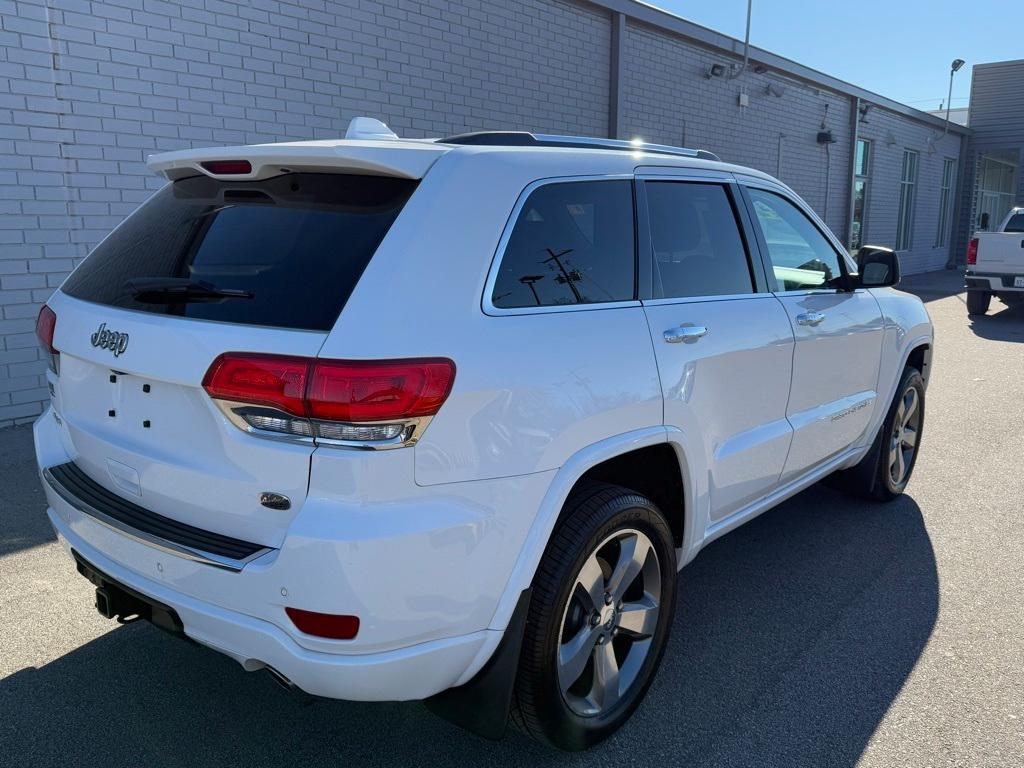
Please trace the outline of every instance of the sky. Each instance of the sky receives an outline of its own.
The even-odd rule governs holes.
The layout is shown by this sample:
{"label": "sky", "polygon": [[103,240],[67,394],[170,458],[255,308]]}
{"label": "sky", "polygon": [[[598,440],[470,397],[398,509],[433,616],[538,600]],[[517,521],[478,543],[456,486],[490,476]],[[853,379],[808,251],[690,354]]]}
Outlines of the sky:
{"label": "sky", "polygon": [[[937,109],[946,99],[951,61],[961,57],[967,63],[954,77],[952,107],[968,106],[972,64],[1024,58],[1024,5],[1014,0],[976,0],[953,2],[946,0],[817,0],[753,0],[750,44],[921,110]],[[742,40],[745,32],[747,0],[645,0],[648,4]]]}

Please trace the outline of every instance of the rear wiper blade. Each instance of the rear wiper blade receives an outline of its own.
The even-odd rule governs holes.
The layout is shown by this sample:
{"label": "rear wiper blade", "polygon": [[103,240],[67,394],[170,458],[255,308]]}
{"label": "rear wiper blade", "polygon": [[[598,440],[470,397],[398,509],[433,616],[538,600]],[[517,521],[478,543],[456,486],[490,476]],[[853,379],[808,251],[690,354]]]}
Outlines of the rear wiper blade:
{"label": "rear wiper blade", "polygon": [[182,278],[138,278],[126,281],[125,286],[135,300],[144,303],[179,303],[213,301],[228,299],[254,299],[254,293],[246,290],[219,287],[205,281]]}

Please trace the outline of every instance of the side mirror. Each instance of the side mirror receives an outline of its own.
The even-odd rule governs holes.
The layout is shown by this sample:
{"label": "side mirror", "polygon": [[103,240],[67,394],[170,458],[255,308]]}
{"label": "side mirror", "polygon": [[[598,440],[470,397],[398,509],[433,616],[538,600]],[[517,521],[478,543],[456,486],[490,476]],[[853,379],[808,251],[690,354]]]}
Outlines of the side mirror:
{"label": "side mirror", "polygon": [[989,227],[990,218],[990,214],[987,212],[981,212],[979,219],[979,229],[987,231]]}
{"label": "side mirror", "polygon": [[859,277],[859,285],[866,288],[877,287],[888,287],[897,285],[902,277],[898,257],[894,250],[879,246],[862,246],[857,253],[857,258]]}

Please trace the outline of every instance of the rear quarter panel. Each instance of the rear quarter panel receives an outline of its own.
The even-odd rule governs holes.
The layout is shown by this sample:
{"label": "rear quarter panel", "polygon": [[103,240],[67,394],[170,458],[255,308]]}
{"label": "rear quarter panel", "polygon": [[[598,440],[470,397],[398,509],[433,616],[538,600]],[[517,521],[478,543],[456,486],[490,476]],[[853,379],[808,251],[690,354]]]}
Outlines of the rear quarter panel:
{"label": "rear quarter panel", "polygon": [[482,309],[484,286],[500,238],[517,199],[528,184],[540,178],[612,174],[632,171],[622,158],[606,158],[596,152],[582,159],[549,153],[507,153],[462,148],[440,159],[417,190],[369,265],[320,354],[332,358],[450,357],[458,366],[453,391],[415,448],[415,482],[425,485],[518,475],[558,468],[579,449],[615,434],[662,424],[661,389],[646,321],[641,306],[539,314],[489,316]]}

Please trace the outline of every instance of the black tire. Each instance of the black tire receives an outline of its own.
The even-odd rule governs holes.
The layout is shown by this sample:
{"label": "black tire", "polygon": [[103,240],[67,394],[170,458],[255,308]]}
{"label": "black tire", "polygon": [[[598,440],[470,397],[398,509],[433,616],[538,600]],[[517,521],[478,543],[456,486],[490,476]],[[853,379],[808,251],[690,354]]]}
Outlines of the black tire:
{"label": "black tire", "polygon": [[[907,366],[904,370],[891,405],[872,445],[865,457],[854,467],[834,474],[830,484],[845,491],[873,500],[885,502],[896,498],[903,493],[912,475],[920,449],[925,418],[925,390],[923,378],[917,369]],[[914,449],[908,456],[901,444],[899,449],[903,454],[903,470],[900,481],[894,479],[893,465],[890,460],[896,433],[897,420],[901,417],[901,405],[911,388],[917,400],[918,415],[915,427]]]}
{"label": "black tire", "polygon": [[969,315],[985,315],[989,309],[992,296],[991,292],[985,291],[972,291],[967,291],[967,307]]}
{"label": "black tire", "polygon": [[[677,572],[672,531],[659,509],[643,495],[615,485],[594,482],[576,491],[567,503],[565,513],[550,539],[535,577],[512,705],[512,720],[519,729],[540,742],[569,752],[585,749],[608,737],[631,716],[649,687],[662,656],[673,621]],[[581,592],[576,579],[584,579],[584,565],[593,564],[593,554],[605,578],[594,582],[612,589],[608,574],[616,551],[625,563],[626,543],[645,538],[646,565],[631,581],[634,601],[638,584],[644,590],[643,580],[652,578],[660,590],[653,632],[639,636],[632,683],[623,678],[624,691],[615,694],[607,708],[588,715],[580,714],[575,693],[563,693],[560,676],[566,668],[559,662],[564,636],[602,633],[602,638],[580,657],[590,657],[576,682],[598,690],[597,653],[623,654],[623,662],[634,650],[632,635],[618,623],[615,601],[602,610],[614,613],[608,624],[579,605],[592,605],[588,591]],[[657,555],[658,577],[649,577],[650,551]],[[580,615],[576,628],[568,632],[574,611]],[[644,536],[631,539],[638,532]]]}

